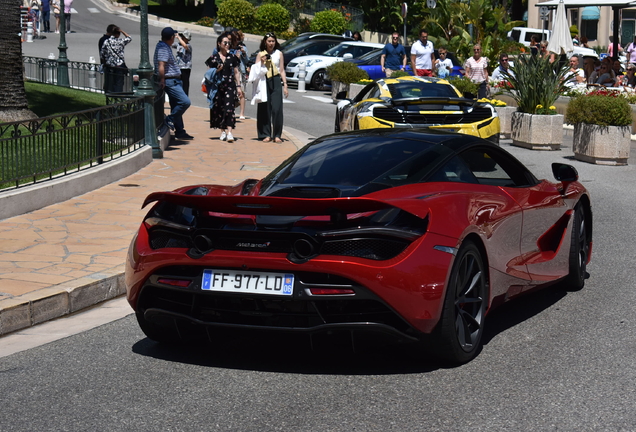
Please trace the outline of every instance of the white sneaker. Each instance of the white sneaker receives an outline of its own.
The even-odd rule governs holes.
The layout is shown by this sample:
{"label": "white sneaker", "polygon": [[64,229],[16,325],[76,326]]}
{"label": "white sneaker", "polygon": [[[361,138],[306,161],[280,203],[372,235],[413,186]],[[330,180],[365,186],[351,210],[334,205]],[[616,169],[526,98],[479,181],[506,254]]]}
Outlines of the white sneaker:
{"label": "white sneaker", "polygon": [[220,137],[221,142],[222,141],[225,141],[227,137],[226,131],[223,131]]}
{"label": "white sneaker", "polygon": [[227,134],[227,142],[234,142],[234,138],[231,132]]}

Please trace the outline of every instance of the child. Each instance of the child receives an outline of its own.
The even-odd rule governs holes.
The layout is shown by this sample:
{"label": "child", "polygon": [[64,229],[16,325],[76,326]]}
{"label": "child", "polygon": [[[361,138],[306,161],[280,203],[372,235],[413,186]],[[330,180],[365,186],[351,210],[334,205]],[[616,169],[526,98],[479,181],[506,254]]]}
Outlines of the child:
{"label": "child", "polygon": [[453,67],[452,61],[446,57],[448,51],[442,47],[438,49],[439,59],[435,59],[436,76],[440,78],[445,78],[450,75],[450,73]]}

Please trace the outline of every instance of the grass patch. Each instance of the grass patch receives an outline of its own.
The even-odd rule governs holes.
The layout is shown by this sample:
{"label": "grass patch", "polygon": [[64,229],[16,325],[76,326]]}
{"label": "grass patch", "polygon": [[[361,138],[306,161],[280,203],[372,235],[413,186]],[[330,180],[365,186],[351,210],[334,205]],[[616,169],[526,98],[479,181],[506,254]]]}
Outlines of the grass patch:
{"label": "grass patch", "polygon": [[104,94],[78,90],[49,84],[45,84],[30,82],[25,82],[25,86],[29,108],[39,117],[44,117],[102,107],[106,104],[106,98]]}

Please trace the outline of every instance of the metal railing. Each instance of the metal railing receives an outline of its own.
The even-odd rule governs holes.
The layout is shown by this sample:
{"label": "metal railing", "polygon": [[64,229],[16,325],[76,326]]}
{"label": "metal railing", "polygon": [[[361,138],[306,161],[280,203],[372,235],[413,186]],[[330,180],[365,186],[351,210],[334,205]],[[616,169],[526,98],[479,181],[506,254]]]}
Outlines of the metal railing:
{"label": "metal railing", "polygon": [[128,154],[144,146],[144,109],[143,98],[135,98],[103,107],[69,114],[46,117],[33,120],[0,124],[0,189],[16,188],[92,167]]}

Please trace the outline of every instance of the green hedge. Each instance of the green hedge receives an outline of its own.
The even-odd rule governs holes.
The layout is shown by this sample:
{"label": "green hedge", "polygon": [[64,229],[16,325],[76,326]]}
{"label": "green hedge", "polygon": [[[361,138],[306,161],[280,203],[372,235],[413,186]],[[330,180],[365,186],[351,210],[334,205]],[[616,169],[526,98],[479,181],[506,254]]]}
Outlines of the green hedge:
{"label": "green hedge", "polygon": [[279,4],[275,3],[268,3],[257,8],[254,18],[255,18],[255,30],[260,33],[266,33],[272,31],[276,34],[279,35],[289,30],[290,22],[290,15],[289,11]]}
{"label": "green hedge", "polygon": [[331,10],[327,10],[325,11],[317,12],[310,24],[311,31],[316,32],[334,34],[342,34],[346,29],[346,21],[343,15],[339,12]]}
{"label": "green hedge", "polygon": [[336,81],[348,84],[355,83],[365,79],[369,79],[367,72],[361,69],[351,62],[340,61],[333,64],[326,69],[327,74],[332,81]]}
{"label": "green hedge", "polygon": [[254,26],[255,9],[251,3],[246,0],[224,0],[218,8],[217,17],[219,23],[225,27],[234,27],[240,29],[245,32],[248,32],[252,30]]}
{"label": "green hedge", "polygon": [[619,96],[595,95],[584,95],[572,99],[568,105],[565,119],[567,123],[572,124],[581,123],[590,124],[594,124],[602,126],[627,126],[632,124],[631,108],[628,102],[625,98]]}

